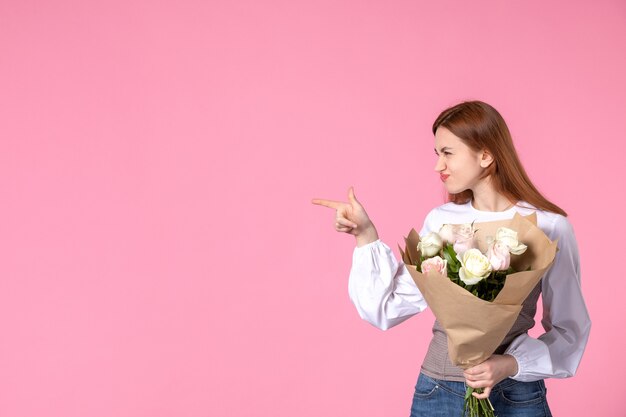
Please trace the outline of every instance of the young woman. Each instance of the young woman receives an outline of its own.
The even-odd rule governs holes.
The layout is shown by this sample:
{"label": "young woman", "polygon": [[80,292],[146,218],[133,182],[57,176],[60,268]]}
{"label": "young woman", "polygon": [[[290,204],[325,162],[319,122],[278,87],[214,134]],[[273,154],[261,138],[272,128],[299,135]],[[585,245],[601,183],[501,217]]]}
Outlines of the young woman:
{"label": "young woman", "polygon": [[[483,363],[464,371],[450,363],[445,332],[439,323],[435,321],[432,338],[415,388],[411,416],[442,416],[458,415],[462,409],[466,387],[485,388],[482,394],[473,393],[478,398],[489,398],[499,417],[516,416],[551,416],[546,397],[545,378],[564,378],[574,376],[587,342],[591,324],[581,291],[578,247],[573,229],[563,210],[543,197],[529,179],[517,155],[508,128],[500,114],[491,105],[478,101],[462,102],[443,111],[433,124],[437,161],[435,168],[448,192],[448,202],[431,210],[426,217],[420,235],[439,230],[442,225],[511,219],[516,211],[524,216],[536,212],[538,225],[552,241],[558,239],[558,250],[554,263],[524,303],[519,317],[495,354]],[[384,330],[399,324],[428,307],[403,263],[397,260],[388,246],[379,239],[375,226],[350,187],[347,202],[314,199],[312,203],[336,209],[335,230],[356,236],[356,240],[349,280],[349,294],[361,317],[375,326]],[[526,334],[534,325],[535,306],[542,293],[544,334],[535,339]]]}

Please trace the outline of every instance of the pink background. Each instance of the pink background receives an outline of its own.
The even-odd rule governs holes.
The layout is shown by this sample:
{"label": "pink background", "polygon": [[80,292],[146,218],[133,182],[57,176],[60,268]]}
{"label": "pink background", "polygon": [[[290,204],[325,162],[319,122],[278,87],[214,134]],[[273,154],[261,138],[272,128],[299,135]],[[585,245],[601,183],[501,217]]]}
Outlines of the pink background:
{"label": "pink background", "polygon": [[575,379],[547,381],[550,403],[555,416],[624,416],[624,292],[621,247],[609,248],[607,242],[623,241],[624,140],[626,108],[626,5],[623,1],[437,2],[393,1],[58,1],[2,0],[0,10],[0,416],[408,416],[414,386],[429,339],[433,316],[428,312],[384,333],[360,320],[347,295],[347,279],[355,239],[333,231],[333,211],[309,204],[312,197],[344,199],[351,184],[387,243],[394,248],[411,227],[419,228],[427,211],[442,203],[442,186],[435,172],[431,123],[442,109],[465,99],[481,99],[496,106],[508,122],[525,166],[539,190],[569,213],[579,241],[584,291],[593,323],[588,349]]}

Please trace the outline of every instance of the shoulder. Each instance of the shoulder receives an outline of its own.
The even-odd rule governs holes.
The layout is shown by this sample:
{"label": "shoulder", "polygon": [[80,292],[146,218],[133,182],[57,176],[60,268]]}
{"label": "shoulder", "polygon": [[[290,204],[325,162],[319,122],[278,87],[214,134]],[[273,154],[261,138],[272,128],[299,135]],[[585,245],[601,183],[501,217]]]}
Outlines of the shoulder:
{"label": "shoulder", "polygon": [[538,222],[545,224],[547,230],[545,230],[549,237],[553,240],[559,238],[574,238],[574,230],[570,221],[567,217],[560,214],[541,210],[536,210],[538,218]]}
{"label": "shoulder", "polygon": [[557,243],[557,251],[554,271],[569,266],[576,274],[580,274],[579,247],[572,224],[567,217],[557,213],[548,212],[544,212],[546,217],[551,221],[551,230],[545,232],[550,240]]}
{"label": "shoulder", "polygon": [[553,222],[552,235],[550,236],[552,240],[558,239],[561,241],[575,241],[576,239],[574,229],[572,224],[567,217],[563,216],[563,215],[551,213],[553,216]]}

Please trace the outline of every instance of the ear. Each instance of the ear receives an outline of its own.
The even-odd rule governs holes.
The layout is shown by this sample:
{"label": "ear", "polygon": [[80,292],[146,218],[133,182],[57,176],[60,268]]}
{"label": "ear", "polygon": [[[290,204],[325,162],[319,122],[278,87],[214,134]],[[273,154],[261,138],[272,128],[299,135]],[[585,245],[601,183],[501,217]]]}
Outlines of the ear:
{"label": "ear", "polygon": [[481,155],[480,164],[482,168],[486,168],[490,166],[494,159],[490,152],[487,150],[482,150]]}

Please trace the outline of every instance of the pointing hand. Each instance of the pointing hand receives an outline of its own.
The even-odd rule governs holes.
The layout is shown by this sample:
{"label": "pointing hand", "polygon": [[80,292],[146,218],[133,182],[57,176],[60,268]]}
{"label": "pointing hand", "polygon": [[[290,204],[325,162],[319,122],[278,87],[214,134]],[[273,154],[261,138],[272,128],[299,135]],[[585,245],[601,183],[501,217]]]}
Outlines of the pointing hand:
{"label": "pointing hand", "polygon": [[362,246],[378,239],[378,235],[374,226],[361,203],[355,198],[353,187],[350,187],[348,194],[348,202],[344,202],[321,199],[313,199],[312,203],[318,205],[328,207],[336,210],[335,221],[335,229],[339,232],[347,233],[353,235],[357,238],[357,245]]}

